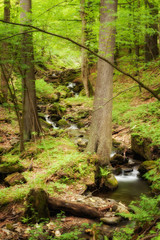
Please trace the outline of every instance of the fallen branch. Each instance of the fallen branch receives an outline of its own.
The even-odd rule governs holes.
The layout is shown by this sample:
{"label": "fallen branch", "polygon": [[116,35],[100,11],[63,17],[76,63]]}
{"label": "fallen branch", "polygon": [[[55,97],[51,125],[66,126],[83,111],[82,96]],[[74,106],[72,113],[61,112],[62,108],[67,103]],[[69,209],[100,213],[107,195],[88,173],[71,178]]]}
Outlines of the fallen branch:
{"label": "fallen branch", "polygon": [[66,213],[71,214],[75,216],[81,217],[92,218],[90,219],[100,218],[104,216],[104,214],[96,209],[95,207],[91,207],[84,204],[81,204],[69,202],[55,198],[51,197],[49,197],[48,200],[48,205],[50,212],[64,211]]}
{"label": "fallen branch", "polygon": [[[129,77],[133,80],[139,84],[139,86],[145,89],[149,92],[157,99],[160,101],[160,98],[156,92],[145,85],[140,81],[139,80],[128,73],[122,70],[118,67],[112,63],[107,59],[96,53],[87,47],[67,37],[49,32],[34,26],[28,24],[24,24],[9,22],[2,20],[0,20],[0,22],[2,22],[8,24],[14,25],[21,26],[29,28],[32,28],[39,31],[49,35],[57,37],[68,41],[71,42],[76,45],[80,47],[85,49],[97,57],[106,62],[118,71],[125,75]],[[0,41],[3,41],[3,39],[0,39]]]}

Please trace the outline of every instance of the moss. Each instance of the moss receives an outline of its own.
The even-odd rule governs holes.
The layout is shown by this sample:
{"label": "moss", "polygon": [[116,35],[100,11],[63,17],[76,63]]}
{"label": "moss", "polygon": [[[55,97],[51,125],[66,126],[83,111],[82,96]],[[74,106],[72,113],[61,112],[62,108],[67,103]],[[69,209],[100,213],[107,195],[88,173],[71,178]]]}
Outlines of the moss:
{"label": "moss", "polygon": [[26,201],[26,207],[24,215],[24,218],[30,222],[34,223],[39,222],[45,219],[48,219],[49,217],[48,201],[47,203],[48,196],[47,194],[43,189],[39,188],[36,188],[38,189],[31,189],[27,196]]}
{"label": "moss", "polygon": [[138,171],[139,171],[141,175],[142,173],[142,175],[155,167],[156,163],[155,161],[144,161],[139,167]]}
{"label": "moss", "polygon": [[63,127],[68,127],[69,126],[68,122],[64,119],[60,119],[58,122],[58,126]]}
{"label": "moss", "polygon": [[114,175],[113,174],[109,174],[105,177],[104,178],[104,183],[105,187],[109,188],[111,190],[116,189],[118,186],[118,182]]}
{"label": "moss", "polygon": [[18,163],[13,165],[10,165],[7,163],[3,164],[0,166],[0,173],[3,174],[7,174],[17,172],[23,172],[25,170],[23,166],[19,164]]}

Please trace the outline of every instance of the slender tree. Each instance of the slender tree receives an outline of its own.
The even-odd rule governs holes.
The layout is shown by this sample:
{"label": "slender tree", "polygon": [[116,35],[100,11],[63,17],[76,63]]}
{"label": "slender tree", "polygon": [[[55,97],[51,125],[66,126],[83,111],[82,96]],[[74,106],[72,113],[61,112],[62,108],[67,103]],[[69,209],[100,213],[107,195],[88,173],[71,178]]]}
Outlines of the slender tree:
{"label": "slender tree", "polygon": [[[23,86],[23,112],[22,116],[23,120],[24,139],[25,141],[29,140],[35,136],[35,135],[39,135],[41,128],[38,117],[36,98],[35,84],[34,65],[33,45],[32,40],[32,33],[27,33],[27,29],[23,29],[22,46],[22,54],[21,52],[22,60],[22,65],[21,69]],[[21,14],[21,23],[31,23],[31,0],[20,0],[20,5],[22,9]]]}
{"label": "slender tree", "polygon": [[[81,50],[82,55],[81,60],[81,75],[85,91],[87,97],[88,96],[89,98],[89,86],[88,82],[89,74],[88,54],[86,50],[83,47]],[[86,45],[87,38],[86,33],[87,29],[86,28],[87,23],[86,19],[85,4],[86,0],[81,0],[81,11],[82,27],[82,37],[81,39],[82,45]]]}
{"label": "slender tree", "polygon": [[[94,101],[94,106],[91,125],[89,141],[87,151],[91,152],[95,152],[99,155],[100,159],[99,161],[99,165],[102,166],[109,164],[112,145],[112,101],[109,101],[108,104],[105,104],[108,100],[112,98],[113,86],[113,67],[100,59],[98,61],[98,74],[96,84],[95,96]],[[114,60],[115,36],[115,30],[112,24],[115,18],[115,14],[117,6],[116,0],[101,0],[100,9],[100,24],[101,24],[100,28],[99,43],[99,52],[102,56],[107,57],[113,64]]]}
{"label": "slender tree", "polygon": [[[3,43],[2,41],[1,48],[2,48],[1,51],[1,90],[4,102],[7,102],[8,94],[8,88],[7,83],[9,75],[8,72],[8,62],[9,48],[8,44],[5,40]],[[10,21],[10,0],[4,0],[4,20],[8,22]],[[3,71],[2,69],[3,67]]]}
{"label": "slender tree", "polygon": [[[82,30],[82,35],[81,39],[82,45],[90,48],[94,50],[95,52],[96,46],[96,36],[93,31],[93,24],[95,23],[93,5],[93,0],[81,0],[81,10]],[[86,95],[89,97],[89,96],[93,95],[93,88],[92,86],[89,78],[90,74],[90,70],[93,65],[93,64],[95,57],[94,55],[87,51],[85,50],[87,49],[82,48],[81,51],[82,55],[81,60],[81,74],[84,87]],[[94,49],[93,47],[94,45]]]}
{"label": "slender tree", "polygon": [[159,54],[158,43],[158,6],[155,1],[153,1],[145,0],[145,5],[147,9],[148,7],[152,20],[151,18],[152,23],[149,23],[146,27],[146,28],[151,29],[153,33],[146,33],[145,38],[145,61],[148,62],[152,60],[157,58]]}

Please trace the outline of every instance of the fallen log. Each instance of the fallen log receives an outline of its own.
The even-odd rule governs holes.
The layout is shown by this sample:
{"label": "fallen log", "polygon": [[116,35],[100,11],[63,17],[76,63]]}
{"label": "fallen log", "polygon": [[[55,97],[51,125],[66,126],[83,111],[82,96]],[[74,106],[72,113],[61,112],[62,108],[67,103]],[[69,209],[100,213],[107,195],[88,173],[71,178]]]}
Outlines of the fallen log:
{"label": "fallen log", "polygon": [[71,214],[75,216],[82,217],[90,218],[91,219],[100,218],[104,216],[104,213],[103,213],[99,211],[94,207],[91,207],[87,205],[83,204],[69,202],[52,197],[49,197],[48,200],[48,206],[50,213],[54,214],[55,212],[59,211],[63,211],[67,214]]}

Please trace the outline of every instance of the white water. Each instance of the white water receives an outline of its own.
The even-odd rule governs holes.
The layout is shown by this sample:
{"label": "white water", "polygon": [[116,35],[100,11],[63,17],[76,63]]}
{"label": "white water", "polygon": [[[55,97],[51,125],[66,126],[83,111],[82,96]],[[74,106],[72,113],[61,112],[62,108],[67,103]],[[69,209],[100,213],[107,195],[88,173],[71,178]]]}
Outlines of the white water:
{"label": "white water", "polygon": [[78,129],[77,125],[75,124],[71,124],[71,126],[67,129],[73,129],[74,130]]}
{"label": "white water", "polygon": [[110,157],[112,157],[117,153],[114,151],[112,151],[110,155]]}
{"label": "white water", "polygon": [[132,172],[125,173],[122,169],[122,174],[115,176],[118,182],[131,182],[139,180],[138,173],[139,175],[139,173],[135,167]]}
{"label": "white water", "polygon": [[76,83],[70,82],[69,82],[67,87],[70,88],[74,88],[76,85]]}
{"label": "white water", "polygon": [[54,129],[58,129],[59,128],[55,126],[57,125],[49,118],[49,115],[45,115],[45,118],[46,122],[50,124],[50,126],[51,124]]}

